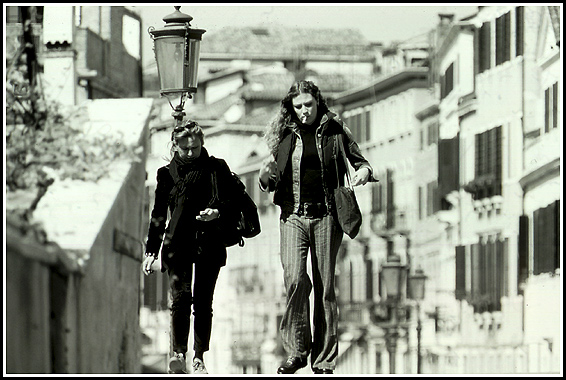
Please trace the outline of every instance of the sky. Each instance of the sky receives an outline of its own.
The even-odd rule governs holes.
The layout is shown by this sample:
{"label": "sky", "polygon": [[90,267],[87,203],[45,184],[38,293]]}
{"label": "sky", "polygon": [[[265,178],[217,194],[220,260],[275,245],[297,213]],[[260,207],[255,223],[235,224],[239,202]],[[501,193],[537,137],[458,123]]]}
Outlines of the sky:
{"label": "sky", "polygon": [[[316,28],[356,28],[371,42],[381,42],[387,45],[395,40],[400,42],[427,32],[436,26],[439,13],[453,13],[457,20],[477,13],[477,4],[456,3],[452,4],[434,3],[427,5],[420,3],[405,3],[401,5],[377,3],[332,3],[322,6],[317,3],[292,4],[284,3],[241,3],[237,4],[227,3],[192,3],[185,6],[181,5],[180,11],[193,17],[192,27],[206,30],[202,44],[206,43],[206,33],[210,33],[228,26],[250,26],[279,25],[293,27]],[[151,51],[152,43],[147,30],[150,25],[159,28],[164,27],[163,17],[174,12],[174,6],[146,5],[131,7],[138,11],[142,18],[142,36],[144,64],[154,59]]]}

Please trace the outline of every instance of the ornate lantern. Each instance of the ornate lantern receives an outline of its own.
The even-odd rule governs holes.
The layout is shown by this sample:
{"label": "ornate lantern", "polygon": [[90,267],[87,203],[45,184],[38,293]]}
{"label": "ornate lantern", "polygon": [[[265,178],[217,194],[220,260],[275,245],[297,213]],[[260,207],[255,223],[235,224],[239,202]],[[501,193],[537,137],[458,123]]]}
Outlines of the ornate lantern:
{"label": "ornate lantern", "polygon": [[158,29],[150,27],[148,31],[153,41],[160,85],[160,95],[168,97],[180,97],[180,104],[174,108],[173,117],[177,120],[177,124],[181,123],[185,113],[183,112],[185,97],[192,98],[191,94],[197,91],[199,57],[200,57],[200,44],[205,30],[191,28],[190,23],[194,18],[179,11],[180,6],[175,6],[175,12],[164,17],[165,26]]}

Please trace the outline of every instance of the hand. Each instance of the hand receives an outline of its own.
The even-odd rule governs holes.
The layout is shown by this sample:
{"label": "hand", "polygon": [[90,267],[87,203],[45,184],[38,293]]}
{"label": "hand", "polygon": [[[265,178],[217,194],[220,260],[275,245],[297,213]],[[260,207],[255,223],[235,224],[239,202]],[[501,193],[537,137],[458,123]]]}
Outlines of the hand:
{"label": "hand", "polygon": [[146,256],[142,264],[142,270],[145,275],[149,275],[153,273],[154,273],[154,270],[152,268],[153,263],[155,262],[157,258],[154,256]]}
{"label": "hand", "polygon": [[362,167],[356,171],[352,179],[352,186],[357,186],[364,185],[369,181],[370,175],[370,170],[366,167]]}
{"label": "hand", "polygon": [[262,184],[267,184],[270,176],[274,175],[275,174],[277,169],[277,165],[275,160],[273,156],[270,155],[269,158],[265,159],[262,164],[262,166],[259,173],[259,178]]}
{"label": "hand", "polygon": [[206,210],[200,211],[200,214],[196,216],[196,219],[200,221],[210,221],[215,219],[219,217],[219,210],[215,209],[208,208],[204,209]]}

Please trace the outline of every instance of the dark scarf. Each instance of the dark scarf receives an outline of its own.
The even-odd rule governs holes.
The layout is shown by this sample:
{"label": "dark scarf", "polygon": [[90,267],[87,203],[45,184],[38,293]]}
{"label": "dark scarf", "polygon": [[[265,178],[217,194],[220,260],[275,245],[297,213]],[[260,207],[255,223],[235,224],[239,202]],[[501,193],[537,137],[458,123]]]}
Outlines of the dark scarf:
{"label": "dark scarf", "polygon": [[174,199],[170,199],[171,203],[177,206],[181,205],[185,200],[187,192],[188,190],[190,192],[192,187],[198,182],[208,167],[209,155],[205,148],[202,148],[200,156],[197,158],[189,160],[181,158],[176,151],[169,165],[169,170],[174,180],[176,180],[175,186],[176,188],[172,195]]}

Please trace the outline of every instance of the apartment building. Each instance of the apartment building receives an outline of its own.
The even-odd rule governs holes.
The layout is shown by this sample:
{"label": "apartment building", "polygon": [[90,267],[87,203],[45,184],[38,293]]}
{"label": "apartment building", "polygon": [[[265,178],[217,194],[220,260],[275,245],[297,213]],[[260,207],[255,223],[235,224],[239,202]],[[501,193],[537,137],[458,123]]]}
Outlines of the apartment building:
{"label": "apartment building", "polygon": [[[434,48],[432,97],[413,110],[406,99],[398,110],[393,103],[387,104],[385,116],[371,128],[377,117],[375,108],[362,106],[378,97],[381,92],[373,91],[350,105],[348,95],[335,99],[343,107],[342,115],[356,133],[364,151],[381,176],[381,182],[374,184],[369,208],[362,188],[358,193],[362,210],[371,210],[364,224],[372,226],[364,243],[363,236],[345,244],[338,278],[343,332],[338,371],[345,373],[415,373],[417,356],[420,352],[422,373],[554,373],[560,371],[560,206],[561,108],[559,99],[560,79],[560,39],[556,29],[560,11],[555,7],[537,6],[481,6],[475,16],[449,24],[441,23],[442,31]],[[394,348],[387,341],[392,316],[379,293],[380,276],[375,264],[393,252],[398,254],[411,271],[420,267],[428,277],[421,315],[417,315],[413,302],[406,296],[397,317],[397,337]],[[412,144],[398,147],[392,126],[413,126]],[[373,139],[390,142],[392,149],[381,143],[376,146],[363,143],[368,135]],[[416,335],[416,321],[422,318],[422,337]],[[412,124],[400,122],[399,114],[414,119]],[[383,239],[387,244],[374,244],[372,234]],[[379,213],[379,199],[386,199],[385,208]],[[375,229],[376,221],[381,221],[382,229]],[[397,83],[399,93],[405,88]],[[399,356],[392,363],[391,355]]]}
{"label": "apartment building", "polygon": [[41,85],[46,97],[63,105],[76,105],[87,99],[120,98],[133,98],[142,97],[141,17],[128,7],[108,6],[59,6],[49,5],[28,7],[6,6],[6,38],[8,43],[7,56],[12,59],[23,47],[21,34],[24,17],[28,18],[32,28],[34,54],[37,55],[37,72],[41,78]]}

